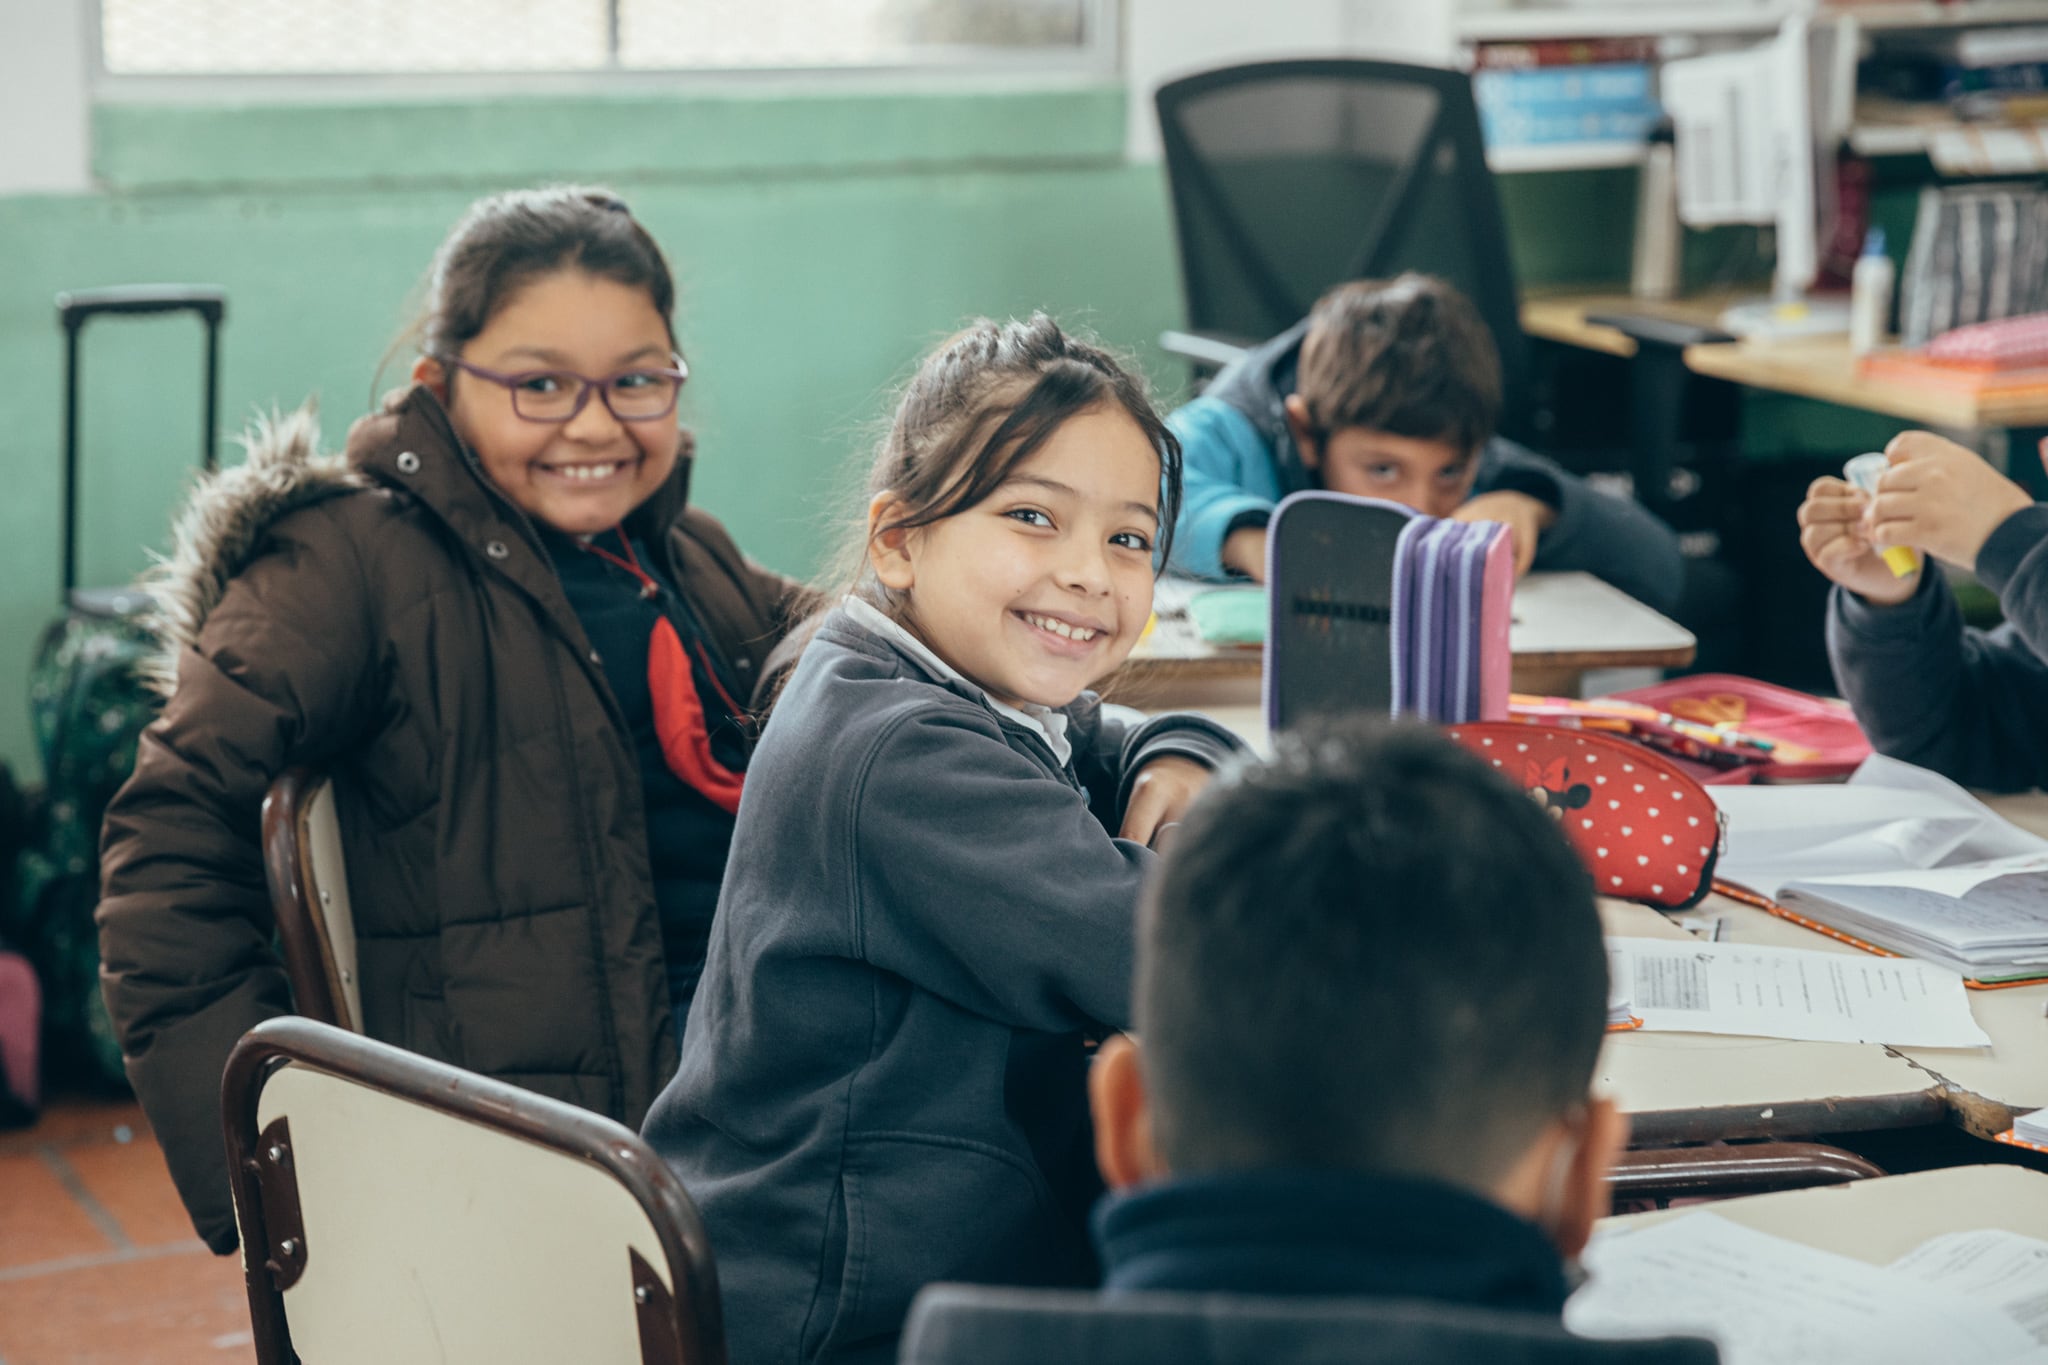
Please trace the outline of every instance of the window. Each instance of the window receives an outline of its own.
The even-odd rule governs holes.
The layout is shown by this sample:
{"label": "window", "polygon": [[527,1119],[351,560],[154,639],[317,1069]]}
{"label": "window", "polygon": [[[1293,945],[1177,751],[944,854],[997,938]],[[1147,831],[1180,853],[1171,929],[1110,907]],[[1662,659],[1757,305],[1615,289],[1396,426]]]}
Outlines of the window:
{"label": "window", "polygon": [[101,68],[111,76],[395,75],[915,67],[959,65],[1107,65],[1115,0],[98,0]]}

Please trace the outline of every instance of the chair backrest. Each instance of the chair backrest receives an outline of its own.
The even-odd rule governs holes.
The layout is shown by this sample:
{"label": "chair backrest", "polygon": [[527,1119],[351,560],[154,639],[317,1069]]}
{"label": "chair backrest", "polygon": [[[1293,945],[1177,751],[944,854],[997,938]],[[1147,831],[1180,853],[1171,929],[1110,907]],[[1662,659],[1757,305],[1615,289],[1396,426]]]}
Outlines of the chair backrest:
{"label": "chair backrest", "polygon": [[278,777],[267,791],[262,807],[262,834],[266,878],[295,1005],[301,1015],[357,1032],[363,1029],[354,922],[331,777],[305,769],[290,769]]}
{"label": "chair backrest", "polygon": [[671,1171],[636,1134],[599,1115],[303,1018],[267,1020],[239,1040],[224,1074],[222,1107],[257,1357],[261,1365],[369,1359],[392,1365],[540,1360],[724,1365],[724,1336],[715,1265],[697,1212]]}
{"label": "chair backrest", "polygon": [[1174,210],[1191,327],[1253,341],[1276,335],[1301,319],[1324,290],[1340,282],[1417,270],[1445,278],[1471,298],[1492,333],[1502,360],[1508,415],[1520,411],[1527,366],[1516,285],[1497,195],[1467,74],[1434,68],[1364,60],[1320,59],[1256,63],[1202,73],[1162,85],[1155,96]]}
{"label": "chair backrest", "polygon": [[898,1357],[899,1365],[1326,1365],[1415,1365],[1419,1362],[1487,1361],[1490,1365],[1714,1365],[1718,1352],[1709,1341],[1682,1337],[1603,1341],[1574,1336],[1555,1316],[1418,1300],[1153,1291],[1090,1292],[936,1284],[922,1290],[912,1304]]}

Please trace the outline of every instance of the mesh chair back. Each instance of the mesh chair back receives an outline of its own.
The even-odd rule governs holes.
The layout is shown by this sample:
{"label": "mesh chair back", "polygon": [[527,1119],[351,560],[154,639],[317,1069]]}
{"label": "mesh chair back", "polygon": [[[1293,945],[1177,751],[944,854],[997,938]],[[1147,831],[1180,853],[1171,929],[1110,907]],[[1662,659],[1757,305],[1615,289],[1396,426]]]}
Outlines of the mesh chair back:
{"label": "mesh chair back", "polygon": [[1199,74],[1161,86],[1155,97],[1174,208],[1190,325],[1197,331],[1254,340],[1276,335],[1304,317],[1320,293],[1339,282],[1416,270],[1445,278],[1473,300],[1501,352],[1509,414],[1519,411],[1526,369],[1516,287],[1495,186],[1488,168],[1469,79],[1464,73],[1394,63],[1334,59],[1258,63]]}

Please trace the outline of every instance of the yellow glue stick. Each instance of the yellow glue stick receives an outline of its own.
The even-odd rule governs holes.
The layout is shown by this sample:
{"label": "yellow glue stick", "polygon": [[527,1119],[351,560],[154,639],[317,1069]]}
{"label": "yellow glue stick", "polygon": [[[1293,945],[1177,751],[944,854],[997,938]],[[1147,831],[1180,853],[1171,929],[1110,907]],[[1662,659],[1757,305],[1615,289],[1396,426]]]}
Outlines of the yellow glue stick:
{"label": "yellow glue stick", "polygon": [[[1887,457],[1879,451],[1859,455],[1849,460],[1844,467],[1844,477],[1847,482],[1867,494],[1876,494],[1878,480],[1888,465]],[[1923,566],[1920,551],[1908,546],[1892,546],[1881,549],[1880,556],[1895,576],[1902,578],[1918,571]]]}

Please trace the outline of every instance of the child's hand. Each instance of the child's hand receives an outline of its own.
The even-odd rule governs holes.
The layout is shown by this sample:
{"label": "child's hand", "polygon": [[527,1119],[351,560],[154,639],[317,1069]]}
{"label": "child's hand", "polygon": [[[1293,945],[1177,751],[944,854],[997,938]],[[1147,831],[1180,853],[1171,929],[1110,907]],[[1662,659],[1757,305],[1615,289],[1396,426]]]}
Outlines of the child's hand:
{"label": "child's hand", "polygon": [[1501,490],[1478,495],[1468,500],[1451,513],[1451,519],[1469,522],[1490,521],[1506,524],[1510,528],[1516,578],[1527,573],[1533,563],[1540,533],[1555,523],[1557,512],[1537,497],[1517,491]]}
{"label": "child's hand", "polygon": [[1866,521],[1869,503],[1867,495],[1838,478],[1824,476],[1814,481],[1797,513],[1801,547],[1814,566],[1827,578],[1877,605],[1897,605],[1916,592],[1920,577],[1918,573],[1896,578],[1870,542]]}
{"label": "child's hand", "polygon": [[2033,504],[2031,496],[1969,449],[1931,433],[1916,431],[1896,436],[1885,449],[1889,464],[1879,481],[1870,516],[1869,542],[1880,548],[1896,545],[1912,546],[1965,569],[1974,570],[1978,555],[1991,533],[2012,514]]}
{"label": "child's hand", "polygon": [[1168,756],[1152,760],[1139,771],[1128,799],[1120,837],[1151,846],[1162,827],[1179,822],[1190,804],[1210,780],[1212,773],[1206,766],[1184,757]]}
{"label": "child's hand", "polygon": [[1267,552],[1268,530],[1265,526],[1253,527],[1242,527],[1227,537],[1221,550],[1220,561],[1226,569],[1235,571],[1254,582],[1264,582]]}

